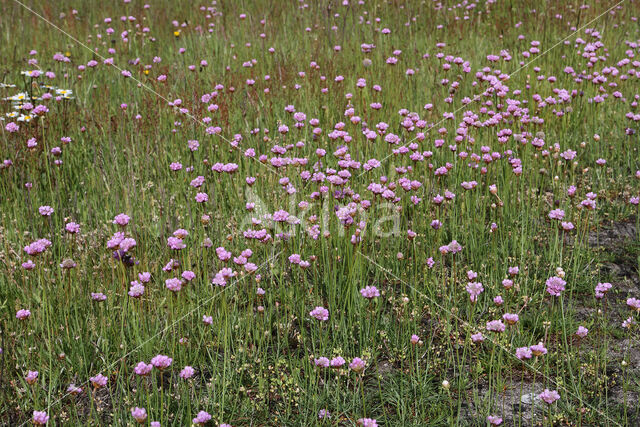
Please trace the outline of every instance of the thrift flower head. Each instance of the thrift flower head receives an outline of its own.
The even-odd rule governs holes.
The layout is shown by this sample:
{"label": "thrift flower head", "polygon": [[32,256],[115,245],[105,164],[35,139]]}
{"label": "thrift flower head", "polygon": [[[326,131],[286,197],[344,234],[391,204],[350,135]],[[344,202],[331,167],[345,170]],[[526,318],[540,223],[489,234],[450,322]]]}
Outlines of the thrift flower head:
{"label": "thrift flower head", "polygon": [[554,276],[546,280],[546,285],[547,289],[546,289],[549,294],[553,296],[560,296],[562,291],[564,291],[566,282],[562,278]]}
{"label": "thrift flower head", "polygon": [[49,417],[45,411],[34,411],[32,417],[32,422],[36,425],[45,425],[48,421],[50,417]]}
{"label": "thrift flower head", "polygon": [[210,421],[212,417],[210,414],[204,411],[200,411],[194,419],[193,417],[192,423],[198,425],[203,425]]}
{"label": "thrift flower head", "polygon": [[145,409],[143,408],[136,407],[131,409],[131,413],[133,418],[140,424],[144,423],[147,418],[147,413]]}
{"label": "thrift flower head", "polygon": [[155,356],[151,361],[151,365],[161,370],[168,368],[172,363],[173,359],[167,356],[158,354],[160,355]]}
{"label": "thrift flower head", "polygon": [[551,404],[559,399],[560,399],[560,397],[559,393],[555,390],[550,390],[546,389],[541,393],[537,396],[537,397],[545,402],[550,405]]}
{"label": "thrift flower head", "polygon": [[366,286],[366,287],[360,290],[360,294],[365,298],[370,299],[381,296],[380,295],[380,293],[378,289],[374,286]]}
{"label": "thrift flower head", "polygon": [[323,321],[327,321],[329,317],[329,312],[327,309],[320,306],[318,306],[312,310],[309,314],[312,317],[318,320]]}

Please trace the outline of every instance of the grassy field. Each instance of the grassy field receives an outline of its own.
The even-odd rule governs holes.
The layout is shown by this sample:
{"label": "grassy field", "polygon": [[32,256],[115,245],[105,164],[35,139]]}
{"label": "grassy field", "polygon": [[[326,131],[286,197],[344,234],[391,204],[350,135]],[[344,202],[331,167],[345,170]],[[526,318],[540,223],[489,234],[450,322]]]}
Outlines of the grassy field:
{"label": "grassy field", "polygon": [[5,0],[0,3],[0,407],[0,425],[77,425],[388,426],[509,425],[633,426],[640,424],[640,278],[639,203],[640,191],[640,3],[636,1],[412,1],[390,0],[81,1]]}

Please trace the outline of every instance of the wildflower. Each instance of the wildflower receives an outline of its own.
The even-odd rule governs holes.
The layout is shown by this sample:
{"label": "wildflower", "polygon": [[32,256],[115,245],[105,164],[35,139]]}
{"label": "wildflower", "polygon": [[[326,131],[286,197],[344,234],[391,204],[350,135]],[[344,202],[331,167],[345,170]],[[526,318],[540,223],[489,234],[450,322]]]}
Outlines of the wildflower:
{"label": "wildflower", "polygon": [[530,349],[534,356],[538,357],[539,356],[547,354],[547,350],[544,346],[542,342],[540,342],[536,345],[531,345]]}
{"label": "wildflower", "polygon": [[418,335],[413,334],[410,340],[411,344],[415,345],[419,343],[420,341],[420,339]]}
{"label": "wildflower", "polygon": [[559,399],[560,399],[560,397],[559,393],[555,390],[550,390],[546,389],[541,393],[537,396],[537,397],[545,402],[550,405],[551,404]]}
{"label": "wildflower", "polygon": [[177,278],[172,278],[165,280],[165,282],[166,288],[173,292],[179,292],[181,289],[183,284],[181,279]]}
{"label": "wildflower", "polygon": [[565,214],[564,210],[560,209],[555,209],[551,211],[550,211],[548,215],[550,219],[562,220],[564,218]]}
{"label": "wildflower", "polygon": [[100,302],[104,301],[107,299],[106,295],[100,292],[96,293],[91,292],[91,298],[95,301]]}
{"label": "wildflower", "polygon": [[603,299],[606,294],[612,287],[611,283],[606,282],[604,283],[598,283],[595,288],[595,295],[596,299]]}
{"label": "wildflower", "polygon": [[80,227],[77,223],[73,222],[70,222],[65,225],[65,229],[68,233],[72,234],[76,234],[79,233],[80,229]]}
{"label": "wildflower", "polygon": [[316,306],[309,314],[310,316],[318,320],[323,321],[327,321],[329,317],[329,311],[323,307],[319,306]]}
{"label": "wildflower", "polygon": [[588,329],[582,326],[579,326],[576,332],[576,335],[581,338],[582,338],[586,337],[588,333]]}
{"label": "wildflower", "polygon": [[484,341],[484,337],[482,333],[480,332],[476,333],[471,335],[471,339],[473,343],[481,343]]}
{"label": "wildflower", "polygon": [[83,389],[80,387],[78,387],[74,384],[70,384],[66,391],[68,393],[74,396],[79,394],[82,393]]}
{"label": "wildflower", "polygon": [[208,413],[204,411],[200,411],[195,418],[191,419],[193,424],[202,425],[206,424],[207,422],[211,420],[212,416]]}
{"label": "wildflower", "polygon": [[30,310],[26,309],[19,309],[16,314],[16,318],[20,320],[24,320],[30,317],[31,315],[31,314]]}
{"label": "wildflower", "polygon": [[360,372],[364,370],[366,364],[363,360],[358,357],[355,357],[349,365],[349,368],[356,372]]}
{"label": "wildflower", "polygon": [[640,299],[634,298],[628,298],[626,302],[626,303],[629,307],[631,309],[635,311],[640,312]]}
{"label": "wildflower", "polygon": [[331,417],[331,416],[330,412],[326,409],[320,409],[318,413],[318,418],[322,420],[323,419],[330,419]]}
{"label": "wildflower", "polygon": [[40,206],[38,210],[41,216],[51,216],[49,215],[53,214],[54,210],[52,207],[46,205],[44,206]]}
{"label": "wildflower", "polygon": [[486,327],[487,330],[494,332],[504,332],[505,328],[506,328],[504,324],[503,324],[501,320],[495,320],[493,321],[487,322]]}
{"label": "wildflower", "polygon": [[159,355],[155,356],[151,361],[151,365],[161,370],[168,368],[172,363],[173,359],[167,356],[159,354]]}
{"label": "wildflower", "polygon": [[516,314],[509,313],[505,313],[503,316],[503,318],[509,325],[513,325],[517,323],[519,319],[519,316]]}
{"label": "wildflower", "polygon": [[330,361],[328,358],[324,357],[321,357],[314,360],[315,365],[319,367],[325,367],[325,368],[330,366]]}
{"label": "wildflower", "polygon": [[93,377],[90,377],[90,381],[95,389],[100,388],[106,386],[108,379],[104,375],[100,374],[97,375]]}
{"label": "wildflower", "polygon": [[145,288],[140,282],[136,281],[131,281],[131,286],[128,292],[128,295],[134,298],[138,298],[142,296],[144,294]]}
{"label": "wildflower", "polygon": [[467,292],[469,293],[471,302],[475,303],[477,300],[477,298],[484,290],[482,283],[478,282],[469,282],[466,287]]}
{"label": "wildflower", "polygon": [[342,367],[346,363],[345,359],[340,356],[338,356],[331,359],[330,364],[331,367],[334,368],[338,368]]}
{"label": "wildflower", "polygon": [[566,282],[562,278],[555,276],[546,279],[547,292],[553,296],[560,296],[562,291],[564,291]]}
{"label": "wildflower", "polygon": [[131,412],[132,416],[138,423],[143,424],[147,418],[147,413],[145,409],[143,408],[136,407],[131,409]]}
{"label": "wildflower", "polygon": [[140,361],[134,368],[134,373],[139,376],[144,376],[148,375],[151,371],[154,365],[150,364],[145,364],[147,363]]}
{"label": "wildflower", "polygon": [[377,421],[375,419],[369,418],[360,418],[357,423],[363,427],[378,427]]}
{"label": "wildflower", "polygon": [[191,378],[194,375],[195,371],[191,366],[185,366],[181,371],[179,375],[181,377],[179,378],[187,379]]}
{"label": "wildflower", "polygon": [[370,300],[376,297],[380,297],[380,292],[378,290],[375,286],[365,286],[367,287],[360,289],[360,294],[365,298]]}
{"label": "wildflower", "polygon": [[32,422],[36,425],[45,425],[48,421],[50,417],[49,417],[45,411],[34,411],[32,417]]}
{"label": "wildflower", "polygon": [[37,380],[39,374],[38,371],[28,371],[27,375],[25,377],[25,381],[29,384],[31,385],[35,383]]}
{"label": "wildflower", "polygon": [[488,422],[492,425],[493,425],[497,426],[502,424],[503,420],[501,417],[492,415],[488,415],[490,416],[487,416],[487,422]]}
{"label": "wildflower", "polygon": [[528,359],[532,358],[532,352],[530,348],[526,347],[521,347],[516,349],[516,357],[521,360]]}
{"label": "wildflower", "polygon": [[129,222],[130,221],[130,217],[124,213],[120,213],[114,217],[113,223],[122,227],[126,226]]}

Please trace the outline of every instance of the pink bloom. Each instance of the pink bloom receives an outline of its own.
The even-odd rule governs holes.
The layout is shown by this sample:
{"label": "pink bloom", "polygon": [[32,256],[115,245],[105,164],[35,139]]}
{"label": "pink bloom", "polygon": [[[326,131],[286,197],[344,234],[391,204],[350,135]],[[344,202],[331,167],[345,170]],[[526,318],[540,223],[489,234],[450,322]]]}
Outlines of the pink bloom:
{"label": "pink bloom", "polygon": [[195,371],[191,366],[185,366],[181,371],[179,375],[181,377],[179,378],[187,379],[191,378],[194,375]]}
{"label": "pink bloom", "polygon": [[309,314],[310,316],[318,320],[323,321],[327,321],[329,317],[329,311],[325,308],[320,306],[316,306]]}
{"label": "pink bloom", "polygon": [[506,328],[504,324],[503,324],[501,320],[495,320],[493,321],[487,322],[486,327],[487,331],[498,332],[504,332],[505,328]]}
{"label": "pink bloom", "polygon": [[366,364],[363,360],[358,357],[355,357],[349,365],[349,368],[356,372],[360,372],[364,370]]}
{"label": "pink bloom", "polygon": [[151,365],[161,370],[168,368],[171,364],[173,360],[173,359],[167,356],[159,354],[160,355],[155,356],[151,361]]}
{"label": "pink bloom", "polygon": [[206,424],[207,422],[211,420],[212,416],[208,413],[204,411],[200,411],[195,418],[191,419],[193,424],[202,425]]}
{"label": "pink bloom", "polygon": [[37,425],[45,425],[48,421],[50,417],[49,417],[45,411],[34,411],[33,414],[32,418],[32,422]]}
{"label": "pink bloom", "polygon": [[123,227],[127,225],[130,221],[130,217],[124,213],[120,213],[114,217],[113,224],[115,224]]}
{"label": "pink bloom", "polygon": [[586,337],[588,333],[588,329],[582,326],[579,326],[576,332],[576,335],[581,338],[582,338]]}
{"label": "pink bloom", "polygon": [[534,356],[539,356],[547,354],[547,350],[544,346],[542,342],[540,342],[536,345],[531,345],[530,349]]}
{"label": "pink bloom", "polygon": [[372,299],[380,296],[380,292],[378,290],[375,286],[365,286],[367,287],[361,289],[360,292],[363,297],[368,299]]}
{"label": "pink bloom", "polygon": [[555,276],[546,279],[547,292],[553,296],[560,296],[562,291],[564,291],[566,282],[562,278]]}
{"label": "pink bloom", "polygon": [[17,311],[16,316],[17,319],[22,320],[29,318],[31,315],[31,314],[30,310],[26,309],[21,309]]}
{"label": "pink bloom", "polygon": [[93,377],[90,377],[90,381],[92,384],[94,388],[101,388],[107,385],[108,378],[101,374],[99,374]]}
{"label": "pink bloom", "polygon": [[131,409],[131,413],[133,418],[140,424],[144,423],[147,418],[147,413],[145,409],[143,408],[136,407]]}
{"label": "pink bloom", "polygon": [[550,390],[546,389],[541,393],[537,396],[537,397],[545,402],[550,405],[559,399],[560,399],[560,397],[559,393],[555,390]]}

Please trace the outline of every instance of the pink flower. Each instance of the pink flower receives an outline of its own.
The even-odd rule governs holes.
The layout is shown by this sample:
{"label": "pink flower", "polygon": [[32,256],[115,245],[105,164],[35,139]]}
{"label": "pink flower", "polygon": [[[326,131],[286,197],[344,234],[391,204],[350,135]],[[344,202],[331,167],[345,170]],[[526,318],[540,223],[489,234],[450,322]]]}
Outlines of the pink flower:
{"label": "pink flower", "polygon": [[498,332],[503,332],[506,328],[504,324],[501,320],[495,320],[493,321],[487,322],[486,327],[487,331]]}
{"label": "pink flower", "polygon": [[550,295],[555,296],[560,296],[562,291],[564,291],[566,282],[562,278],[554,276],[547,279],[546,282],[547,291]]}
{"label": "pink flower", "polygon": [[94,388],[101,388],[107,385],[108,378],[101,374],[99,374],[93,377],[90,377],[90,381],[92,384]]}
{"label": "pink flower", "polygon": [[579,326],[576,332],[576,335],[581,338],[582,338],[586,337],[588,333],[588,329],[582,326]]}
{"label": "pink flower", "polygon": [[501,417],[492,415],[488,415],[490,416],[487,416],[487,422],[488,422],[492,425],[493,425],[497,426],[502,424],[503,420]]}
{"label": "pink flower", "polygon": [[54,210],[53,208],[47,205],[39,207],[39,210],[40,215],[45,216],[51,216],[49,215],[53,214]]}
{"label": "pink flower", "polygon": [[149,364],[145,364],[147,363],[140,361],[134,368],[134,373],[139,376],[145,376],[149,374],[152,370],[153,369],[153,365]]}
{"label": "pink flower", "polygon": [[349,368],[356,372],[361,372],[365,369],[366,364],[363,360],[358,357],[355,357],[349,365]]}
{"label": "pink flower", "polygon": [[484,341],[484,337],[482,333],[480,332],[476,333],[471,335],[471,339],[473,343],[481,343]]}
{"label": "pink flower", "polygon": [[535,357],[547,354],[547,350],[544,346],[542,342],[540,342],[536,345],[533,345],[529,348]]}
{"label": "pink flower", "polygon": [[545,402],[550,405],[559,399],[560,399],[560,397],[559,393],[555,390],[550,390],[546,389],[541,393],[537,396],[537,397]]}
{"label": "pink flower", "polygon": [[145,409],[143,408],[136,407],[131,409],[131,413],[133,418],[140,424],[144,423],[147,418],[147,413]]}
{"label": "pink flower", "polygon": [[316,306],[309,314],[310,316],[318,320],[323,321],[327,321],[329,317],[329,311],[325,308],[320,306]]}
{"label": "pink flower", "polygon": [[548,215],[550,219],[562,220],[564,218],[565,214],[564,210],[560,209],[555,209],[551,211],[550,211]]}
{"label": "pink flower", "polygon": [[634,298],[628,298],[626,302],[630,309],[640,312],[640,299]]}
{"label": "pink flower", "polygon": [[34,411],[32,417],[32,422],[37,425],[45,425],[48,421],[50,417],[49,417],[45,411]]}
{"label": "pink flower", "polygon": [[195,371],[191,366],[185,366],[181,371],[179,375],[181,377],[179,378],[187,379],[191,378],[194,375]]}
{"label": "pink flower", "polygon": [[113,223],[122,227],[126,226],[129,222],[130,221],[130,217],[124,213],[120,213],[114,217]]}
{"label": "pink flower", "polygon": [[363,297],[371,300],[372,299],[380,296],[380,292],[378,290],[375,286],[365,286],[367,287],[360,289],[360,293]]}
{"label": "pink flower", "polygon": [[159,355],[155,356],[151,361],[151,365],[161,370],[168,368],[172,363],[173,359],[167,356],[159,354]]}
{"label": "pink flower", "polygon": [[516,349],[516,357],[521,360],[528,359],[532,358],[532,352],[530,348],[526,347],[521,347]]}
{"label": "pink flower", "polygon": [[210,414],[204,411],[200,411],[195,418],[192,419],[192,423],[198,425],[203,425],[210,421],[212,417]]}
{"label": "pink flower", "polygon": [[16,318],[20,320],[24,320],[30,317],[31,315],[31,314],[30,310],[26,309],[19,309],[16,314]]}

